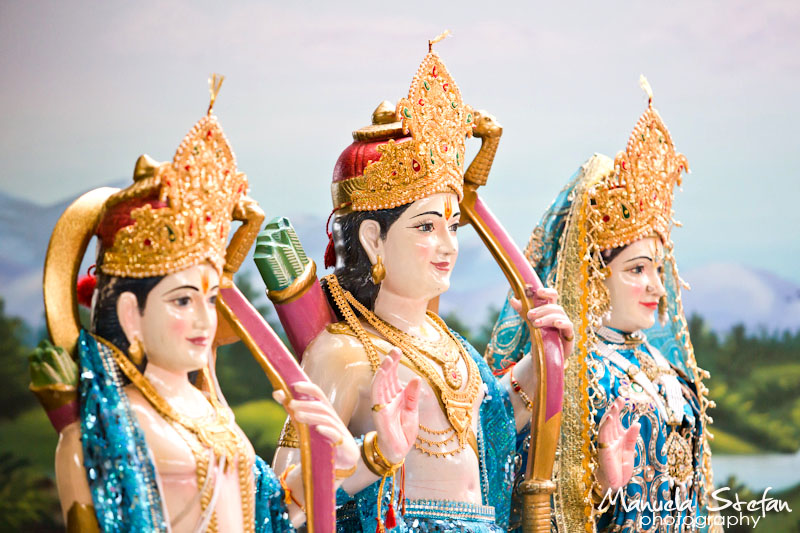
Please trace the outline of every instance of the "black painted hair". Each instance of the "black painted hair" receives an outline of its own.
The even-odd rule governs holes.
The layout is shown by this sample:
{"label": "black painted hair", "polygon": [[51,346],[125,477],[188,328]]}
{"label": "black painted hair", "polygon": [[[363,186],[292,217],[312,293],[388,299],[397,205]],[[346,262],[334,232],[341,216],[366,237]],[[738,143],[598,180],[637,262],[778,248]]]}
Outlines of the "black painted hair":
{"label": "black painted hair", "polygon": [[[351,293],[361,304],[372,311],[380,288],[373,283],[371,275],[371,263],[359,239],[359,228],[365,220],[376,220],[380,227],[380,239],[385,239],[389,229],[411,204],[406,204],[395,208],[373,211],[355,211],[335,218],[333,225],[333,236],[337,260],[337,266],[334,272],[338,279],[340,286]],[[343,319],[327,291],[327,286],[323,281],[323,287],[339,319]]]}
{"label": "black painted hair", "polygon": [[[131,278],[111,276],[102,273],[98,265],[97,284],[98,293],[92,314],[92,332],[111,343],[124,353],[128,355],[129,343],[119,321],[117,311],[117,302],[120,295],[126,292],[131,292],[136,296],[140,313],[144,313],[147,297],[151,290],[162,280],[164,276],[141,278]],[[141,370],[146,363],[146,356],[139,366]]]}

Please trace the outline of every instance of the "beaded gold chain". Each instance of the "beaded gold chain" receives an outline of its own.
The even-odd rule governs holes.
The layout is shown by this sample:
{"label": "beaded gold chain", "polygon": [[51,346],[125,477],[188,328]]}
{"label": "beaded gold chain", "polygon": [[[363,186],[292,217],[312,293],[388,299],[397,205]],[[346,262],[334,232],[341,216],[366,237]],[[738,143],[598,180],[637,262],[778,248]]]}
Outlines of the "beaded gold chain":
{"label": "beaded gold chain", "polygon": [[[97,341],[109,348],[121,370],[161,416],[169,421],[188,445],[195,459],[198,489],[202,490],[205,485],[210,465],[208,450],[212,451],[214,457],[225,456],[227,465],[236,462],[240,489],[244,532],[254,532],[255,509],[254,504],[254,475],[252,469],[252,462],[248,456],[243,434],[236,430],[231,414],[219,402],[206,366],[202,371],[206,382],[211,389],[209,398],[214,411],[213,418],[194,419],[183,415],[176,410],[160,395],[149,381],[116,346],[99,337],[95,337]],[[210,485],[202,492],[200,501],[203,512],[210,503],[214,488]],[[220,530],[215,511],[206,531],[215,532]]]}
{"label": "beaded gold chain", "polygon": [[[436,357],[416,344],[411,336],[388,324],[364,306],[349,293],[341,288],[335,275],[326,276],[327,285],[336,305],[350,327],[362,344],[372,367],[373,373],[377,371],[380,361],[375,346],[353,310],[354,307],[374,329],[389,342],[401,350],[403,354],[411,363],[415,372],[424,377],[434,390],[458,439],[458,448],[444,452],[422,446],[425,442],[418,438],[414,446],[428,455],[440,457],[455,454],[461,451],[467,443],[467,436],[471,428],[473,406],[480,392],[481,380],[477,366],[461,344],[452,334],[441,319],[432,312],[427,314],[440,330],[440,335],[446,335],[458,348],[459,357],[453,364],[457,364],[458,359],[464,360],[467,370],[467,384],[463,391],[441,376],[431,361],[436,362],[446,371],[446,367],[441,357]],[[463,378],[458,376],[459,385],[463,384]],[[435,444],[440,447],[446,440]]]}

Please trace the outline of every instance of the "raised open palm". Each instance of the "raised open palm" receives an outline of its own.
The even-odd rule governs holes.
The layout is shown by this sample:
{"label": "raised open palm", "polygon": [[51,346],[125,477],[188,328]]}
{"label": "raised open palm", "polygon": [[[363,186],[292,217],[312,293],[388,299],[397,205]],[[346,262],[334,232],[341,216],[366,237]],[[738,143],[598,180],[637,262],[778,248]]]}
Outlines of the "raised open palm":
{"label": "raised open palm", "polygon": [[418,406],[420,379],[414,377],[405,387],[401,386],[397,375],[398,365],[402,355],[399,349],[393,348],[375,373],[372,384],[373,420],[376,428],[380,448],[384,455],[394,464],[403,460],[415,442],[419,428]]}
{"label": "raised open palm", "polygon": [[597,479],[604,493],[609,489],[615,491],[628,483],[632,475],[635,457],[635,448],[641,425],[637,421],[626,429],[622,425],[620,412],[624,404],[623,398],[619,397],[614,402],[601,419],[598,432],[598,464]]}

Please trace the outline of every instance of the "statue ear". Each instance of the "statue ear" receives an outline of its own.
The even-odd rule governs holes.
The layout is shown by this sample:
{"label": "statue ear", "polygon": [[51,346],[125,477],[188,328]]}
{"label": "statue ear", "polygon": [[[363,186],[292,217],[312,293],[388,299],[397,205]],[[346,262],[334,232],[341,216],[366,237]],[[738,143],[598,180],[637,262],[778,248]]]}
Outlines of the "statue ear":
{"label": "statue ear", "polygon": [[133,344],[134,340],[138,339],[142,339],[141,323],[142,319],[139,309],[137,298],[132,292],[124,292],[118,297],[116,309],[120,325],[129,343]]}
{"label": "statue ear", "polygon": [[372,264],[376,264],[378,255],[383,255],[383,239],[380,238],[380,225],[376,220],[369,219],[362,221],[358,231],[359,240],[369,259]]}

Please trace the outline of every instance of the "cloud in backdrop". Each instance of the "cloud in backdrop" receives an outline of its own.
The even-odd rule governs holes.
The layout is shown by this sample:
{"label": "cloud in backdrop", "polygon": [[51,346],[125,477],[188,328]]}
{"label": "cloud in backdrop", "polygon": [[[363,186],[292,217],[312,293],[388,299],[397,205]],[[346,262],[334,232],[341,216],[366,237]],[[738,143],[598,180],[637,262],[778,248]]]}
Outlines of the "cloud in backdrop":
{"label": "cloud in backdrop", "polygon": [[494,113],[506,129],[485,196],[520,244],[571,173],[595,151],[613,156],[624,144],[646,102],[637,82],[640,73],[647,75],[654,89],[656,105],[693,169],[675,203],[686,229],[674,233],[683,268],[730,260],[769,270],[796,281],[800,278],[794,263],[800,256],[796,127],[800,81],[800,5],[796,2],[701,1],[651,2],[347,2],[175,2],[5,2],[0,5],[0,114],[0,191],[48,205],[97,186],[129,179],[137,156],[145,151],[159,160],[170,160],[183,135],[206,109],[208,73],[219,72],[228,76],[215,109],[266,214],[327,214],[330,208],[328,184],[336,157],[350,141],[350,131],[366,124],[378,101],[403,97],[426,48],[426,41],[448,27],[454,35],[436,46],[470,104]]}

